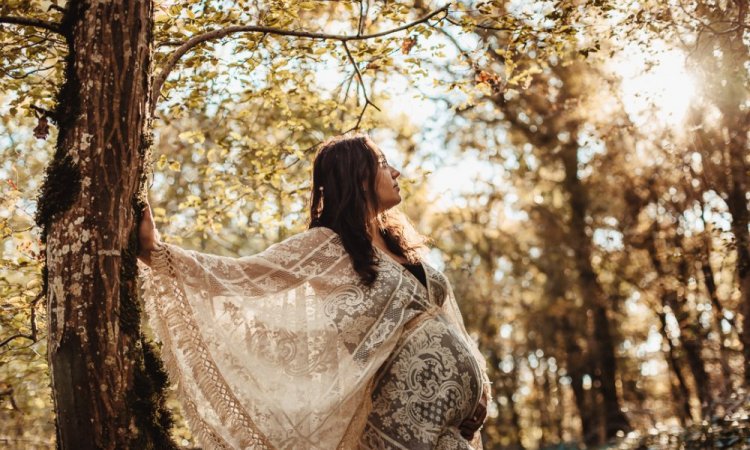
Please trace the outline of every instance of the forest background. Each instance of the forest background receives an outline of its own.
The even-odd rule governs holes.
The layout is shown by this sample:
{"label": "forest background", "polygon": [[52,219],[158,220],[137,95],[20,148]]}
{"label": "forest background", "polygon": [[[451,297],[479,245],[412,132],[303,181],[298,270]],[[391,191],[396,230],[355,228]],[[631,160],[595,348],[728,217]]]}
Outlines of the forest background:
{"label": "forest background", "polygon": [[[150,200],[163,238],[189,248],[225,255],[250,255],[304,228],[311,159],[315,146],[327,137],[353,129],[367,130],[401,173],[406,196],[401,208],[432,241],[430,260],[451,279],[468,326],[488,358],[494,390],[483,435],[486,449],[595,447],[738,448],[750,447],[750,275],[748,126],[750,122],[750,23],[747,0],[582,0],[418,1],[156,0],[153,11],[154,85],[153,141],[145,158]],[[0,445],[13,448],[47,448],[55,445],[55,417],[49,368],[44,229],[38,202],[58,138],[56,99],[63,85],[68,48],[60,27],[75,1],[6,0],[0,10]],[[171,436],[180,447],[195,445],[172,395],[166,404],[176,419]],[[316,39],[271,30],[366,36],[395,29],[404,29],[358,40]],[[232,25],[258,25],[267,29],[221,33]]]}

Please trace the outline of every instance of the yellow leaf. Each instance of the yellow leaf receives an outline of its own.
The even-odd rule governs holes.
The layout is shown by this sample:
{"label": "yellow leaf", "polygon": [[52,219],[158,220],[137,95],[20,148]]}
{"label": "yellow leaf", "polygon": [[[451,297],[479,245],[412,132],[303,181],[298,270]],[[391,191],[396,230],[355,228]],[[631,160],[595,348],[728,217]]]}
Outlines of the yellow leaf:
{"label": "yellow leaf", "polygon": [[179,171],[181,167],[180,162],[176,161],[171,161],[169,164],[169,169],[173,171]]}
{"label": "yellow leaf", "polygon": [[159,170],[163,170],[167,163],[167,159],[166,155],[161,155],[158,160],[156,164],[156,165]]}

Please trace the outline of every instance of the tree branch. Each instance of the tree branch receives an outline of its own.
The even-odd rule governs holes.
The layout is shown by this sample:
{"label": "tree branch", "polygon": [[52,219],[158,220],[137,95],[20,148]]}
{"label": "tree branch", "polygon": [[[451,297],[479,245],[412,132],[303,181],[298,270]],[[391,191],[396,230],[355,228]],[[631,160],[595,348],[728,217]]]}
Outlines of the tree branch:
{"label": "tree branch", "polygon": [[358,129],[360,124],[368,105],[372,105],[376,110],[381,111],[375,104],[371,102],[367,94],[367,93],[363,78],[356,62],[348,47],[346,41],[342,41],[343,46],[349,59],[353,66],[358,80],[358,82],[362,89],[365,100],[365,104],[354,127],[353,126],[352,130]]}
{"label": "tree branch", "polygon": [[419,24],[426,22],[435,16],[443,12],[447,13],[450,3],[414,21],[393,29],[387,30],[381,32],[363,35],[338,35],[303,31],[285,30],[272,27],[251,25],[238,25],[208,32],[191,37],[171,54],[161,68],[161,73],[155,78],[151,96],[151,107],[154,108],[163,84],[182,56],[195,47],[205,42],[222,38],[231,34],[246,32],[257,32],[285,36],[305,38],[316,40],[336,40],[342,42],[373,39],[391,34],[411,28]]}
{"label": "tree branch", "polygon": [[7,345],[12,341],[16,339],[22,338],[30,340],[34,343],[38,341],[38,331],[36,323],[36,305],[43,296],[44,292],[40,292],[32,301],[29,306],[30,306],[30,311],[31,333],[29,334],[18,333],[7,338],[0,342],[0,347]]}
{"label": "tree branch", "polygon": [[5,339],[1,342],[0,343],[0,347],[4,346],[8,344],[12,341],[19,338],[23,338],[35,341],[33,337],[31,335],[21,334],[20,333],[11,336]]}
{"label": "tree branch", "polygon": [[[359,20],[357,30],[357,36],[359,36],[363,33],[364,29],[365,21],[365,16],[366,14],[364,6],[366,0],[359,0]],[[369,1],[367,7],[367,12],[369,12]]]}
{"label": "tree branch", "polygon": [[59,25],[54,23],[45,21],[40,19],[29,18],[9,16],[0,16],[0,23],[34,27],[43,29],[63,35],[63,33]]}

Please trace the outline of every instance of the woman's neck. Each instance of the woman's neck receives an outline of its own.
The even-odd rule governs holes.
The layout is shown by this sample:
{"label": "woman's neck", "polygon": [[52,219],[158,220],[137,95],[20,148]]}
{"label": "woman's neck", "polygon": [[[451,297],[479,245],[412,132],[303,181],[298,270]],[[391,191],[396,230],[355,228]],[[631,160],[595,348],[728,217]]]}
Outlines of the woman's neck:
{"label": "woman's neck", "polygon": [[393,259],[402,264],[408,262],[406,258],[391,251],[387,244],[385,239],[379,231],[379,227],[375,224],[370,228],[373,230],[370,234],[372,244],[387,254]]}

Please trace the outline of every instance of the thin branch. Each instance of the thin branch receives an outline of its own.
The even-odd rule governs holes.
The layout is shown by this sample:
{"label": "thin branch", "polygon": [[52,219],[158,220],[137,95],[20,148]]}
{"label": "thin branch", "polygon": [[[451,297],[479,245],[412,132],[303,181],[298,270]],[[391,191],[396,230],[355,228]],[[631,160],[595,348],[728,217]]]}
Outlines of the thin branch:
{"label": "thin branch", "polygon": [[9,397],[11,405],[14,410],[20,411],[20,409],[17,404],[13,395],[14,391],[13,387],[10,387],[10,388],[0,392],[0,398],[5,397]]}
{"label": "thin branch", "polygon": [[179,46],[184,44],[184,41],[172,40],[168,41],[164,41],[157,44],[155,45],[158,47],[165,47],[169,46],[174,47]]}
{"label": "thin branch", "polygon": [[18,333],[7,338],[0,342],[0,348],[8,344],[12,341],[16,339],[22,338],[30,340],[34,343],[38,341],[38,331],[36,323],[36,305],[43,296],[43,292],[40,292],[34,299],[30,304],[30,311],[31,333],[29,334]]}
{"label": "thin branch", "polygon": [[0,347],[7,345],[7,344],[16,339],[21,338],[29,339],[30,340],[35,341],[34,337],[30,335],[23,334],[19,333],[20,334],[13,335],[5,339],[1,342],[0,343]]}
{"label": "thin branch", "polygon": [[319,40],[335,40],[343,42],[359,40],[368,40],[384,36],[408,29],[425,22],[443,12],[447,13],[450,3],[414,21],[393,29],[365,35],[338,35],[303,31],[285,30],[273,27],[250,25],[244,26],[238,25],[208,32],[194,36],[189,39],[172,53],[163,65],[159,74],[155,79],[151,95],[151,107],[154,108],[163,84],[182,56],[195,47],[205,42],[222,38],[231,34],[246,32],[257,32],[285,36],[289,36]]}
{"label": "thin branch", "polygon": [[372,105],[376,110],[381,111],[375,104],[371,102],[367,94],[367,93],[363,78],[356,62],[348,47],[346,41],[342,41],[343,46],[349,59],[353,66],[359,83],[362,89],[365,101],[365,104],[358,118],[356,125],[351,129],[358,129],[360,124],[368,105]]}
{"label": "thin branch", "polygon": [[63,35],[63,33],[59,25],[55,23],[49,22],[39,19],[29,18],[10,16],[0,16],[0,23],[27,26],[33,27],[40,28]]}
{"label": "thin branch", "polygon": [[37,69],[34,69],[20,75],[16,75],[7,70],[0,68],[0,72],[9,77],[18,80],[26,78],[36,73],[41,72],[55,68],[56,65],[53,65],[45,67],[41,67]]}
{"label": "thin branch", "polygon": [[[365,15],[365,10],[364,5],[366,0],[359,0],[359,20],[357,30],[357,36],[361,36],[362,32],[364,31]],[[369,10],[369,2],[368,4],[368,12]]]}
{"label": "thin branch", "polygon": [[31,337],[35,343],[38,339],[38,331],[36,321],[36,305],[44,296],[44,291],[42,290],[35,298],[31,303],[30,307]]}

